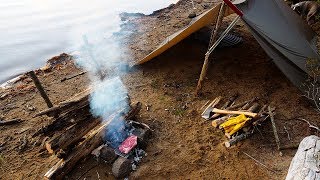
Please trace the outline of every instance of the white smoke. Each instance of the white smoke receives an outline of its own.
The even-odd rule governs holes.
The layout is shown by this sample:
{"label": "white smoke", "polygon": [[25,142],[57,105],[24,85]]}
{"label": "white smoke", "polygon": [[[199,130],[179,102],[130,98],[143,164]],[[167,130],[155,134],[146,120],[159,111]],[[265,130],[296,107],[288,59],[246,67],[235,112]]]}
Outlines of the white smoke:
{"label": "white smoke", "polygon": [[88,71],[90,81],[90,85],[92,88],[92,93],[90,97],[90,109],[92,114],[97,117],[101,117],[105,120],[111,114],[120,110],[128,110],[129,105],[127,100],[128,94],[127,90],[121,80],[120,76],[124,73],[127,73],[123,69],[123,61],[127,59],[126,46],[121,45],[122,43],[121,39],[117,37],[102,38],[101,42],[90,43],[90,39],[84,35],[83,41],[83,45],[78,53],[76,57],[76,64],[87,71]]}
{"label": "white smoke", "polygon": [[128,106],[127,95],[127,91],[120,78],[118,77],[114,77],[114,78],[102,80],[103,81],[96,81],[92,82],[93,90],[93,91],[90,98],[90,104],[91,112],[94,116],[107,117],[111,114],[115,112],[119,111],[120,108],[125,108],[126,110]]}

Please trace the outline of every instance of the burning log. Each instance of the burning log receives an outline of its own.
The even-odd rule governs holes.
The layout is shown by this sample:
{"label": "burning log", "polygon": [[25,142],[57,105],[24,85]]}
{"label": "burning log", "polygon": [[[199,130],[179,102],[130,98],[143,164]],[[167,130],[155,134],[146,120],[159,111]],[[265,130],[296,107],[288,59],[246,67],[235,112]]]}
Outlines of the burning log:
{"label": "burning log", "polygon": [[78,161],[88,155],[96,148],[104,142],[103,139],[104,136],[108,126],[112,121],[117,120],[120,118],[118,115],[114,115],[110,116],[109,120],[104,121],[104,123],[97,129],[93,130],[81,144],[76,147],[75,148],[70,155],[66,159],[62,159],[47,172],[44,176],[45,179],[55,180],[57,179],[58,180],[63,179],[66,174],[72,170],[72,169]]}
{"label": "burning log", "polygon": [[118,157],[115,152],[112,148],[105,145],[100,149],[100,155],[99,157],[108,163],[111,164],[116,161],[116,160]]}
{"label": "burning log", "polygon": [[91,130],[98,125],[101,121],[101,119],[88,119],[74,125],[67,129],[62,133],[58,135],[55,136],[50,140],[46,142],[45,146],[48,152],[51,154],[55,152],[59,149],[66,151],[68,147],[72,146],[70,145],[75,145],[80,142],[84,135],[85,135]]}
{"label": "burning log", "polygon": [[119,157],[113,164],[112,168],[112,172],[115,177],[118,178],[123,178],[127,176],[132,171],[131,160],[127,159],[123,157]]}

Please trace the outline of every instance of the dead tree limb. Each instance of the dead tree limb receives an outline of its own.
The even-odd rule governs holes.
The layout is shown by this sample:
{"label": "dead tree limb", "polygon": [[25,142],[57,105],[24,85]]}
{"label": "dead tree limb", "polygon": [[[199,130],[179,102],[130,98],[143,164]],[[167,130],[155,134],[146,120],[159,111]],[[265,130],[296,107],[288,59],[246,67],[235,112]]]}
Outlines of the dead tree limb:
{"label": "dead tree limb", "polygon": [[275,139],[277,146],[277,147],[279,151],[281,147],[280,143],[280,140],[278,134],[276,126],[274,119],[274,115],[270,106],[268,106],[268,111],[272,125],[273,130],[275,138]]}

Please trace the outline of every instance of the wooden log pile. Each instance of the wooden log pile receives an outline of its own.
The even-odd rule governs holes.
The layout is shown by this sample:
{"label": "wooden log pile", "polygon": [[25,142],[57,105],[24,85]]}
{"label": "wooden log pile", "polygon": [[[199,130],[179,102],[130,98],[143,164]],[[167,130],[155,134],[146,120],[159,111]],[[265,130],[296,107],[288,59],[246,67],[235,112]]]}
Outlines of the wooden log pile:
{"label": "wooden log pile", "polygon": [[[60,159],[44,176],[45,179],[62,179],[69,173],[79,160],[84,158],[90,154],[94,150],[101,145],[105,143],[105,134],[111,122],[122,120],[133,120],[140,110],[142,106],[140,102],[131,106],[129,111],[125,110],[125,107],[121,107],[117,112],[113,112],[109,117],[104,119],[93,117],[90,112],[89,101],[89,97],[92,89],[88,89],[76,95],[70,99],[38,113],[34,116],[43,116],[45,115],[51,117],[51,122],[37,131],[33,136],[39,136],[48,137],[44,144],[44,150],[48,151],[49,154],[55,154]],[[130,105],[130,97],[122,99]],[[119,166],[119,168],[123,168],[123,166]]]}
{"label": "wooden log pile", "polygon": [[235,145],[239,142],[244,140],[251,136],[254,132],[254,127],[260,125],[270,117],[270,113],[273,113],[274,109],[269,106],[269,110],[267,105],[262,106],[257,102],[258,98],[256,97],[246,101],[238,103],[234,103],[239,95],[234,95],[228,99],[222,105],[222,99],[220,96],[214,99],[207,107],[202,114],[202,117],[208,120],[212,120],[211,124],[213,127],[221,129],[229,140],[224,143],[226,147],[230,147]]}

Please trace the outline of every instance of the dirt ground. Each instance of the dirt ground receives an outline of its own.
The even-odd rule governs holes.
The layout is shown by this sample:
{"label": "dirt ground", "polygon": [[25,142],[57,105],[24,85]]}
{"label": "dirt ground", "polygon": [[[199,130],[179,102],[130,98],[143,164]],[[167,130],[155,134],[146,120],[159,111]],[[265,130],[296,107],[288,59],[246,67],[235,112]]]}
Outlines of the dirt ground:
{"label": "dirt ground", "polygon": [[[140,102],[151,107],[149,111],[143,108],[139,116],[139,121],[149,124],[154,131],[146,151],[148,155],[144,158],[138,169],[131,174],[128,179],[281,179],[285,177],[295,150],[288,150],[278,151],[275,142],[270,122],[267,122],[257,130],[253,136],[229,149],[225,148],[223,144],[227,139],[221,131],[211,126],[211,122],[201,118],[201,108],[207,101],[219,96],[227,98],[237,93],[240,95],[238,102],[256,97],[260,98],[259,103],[264,104],[270,104],[276,108],[276,121],[281,142],[285,145],[294,145],[300,142],[303,137],[314,134],[305,123],[295,120],[300,117],[307,119],[315,125],[320,125],[318,114],[312,106],[279,70],[251,35],[242,23],[238,24],[233,32],[242,36],[244,42],[236,47],[219,49],[211,57],[212,62],[203,89],[203,94],[199,97],[193,96],[207,47],[203,42],[198,41],[192,36],[183,41],[153,60],[136,68],[121,77],[129,92],[132,102]],[[19,124],[10,126],[0,126],[0,179],[41,179],[47,170],[55,164],[58,159],[41,150],[43,137],[31,138],[34,132],[52,120],[46,116],[33,118],[37,112],[46,109],[46,106],[30,79],[27,78],[8,89],[0,91],[0,112],[3,119],[21,118],[23,122]],[[183,0],[175,5],[156,12],[149,16],[134,18],[129,21],[130,27],[135,29],[135,33],[131,35],[128,45],[132,53],[132,61],[139,59],[148,53],[169,34],[186,25],[190,20],[188,16],[192,5]],[[56,104],[87,88],[89,84],[86,74],[63,82],[59,81],[65,77],[82,72],[71,61],[56,67],[50,72],[43,72],[39,71],[38,76],[53,103]],[[108,166],[97,163],[93,158],[89,157],[76,166],[66,179],[99,179],[114,179]],[[197,1],[196,5],[199,14],[215,4],[208,1]],[[23,150],[18,150],[24,138],[28,139],[27,147]],[[253,157],[268,167],[267,169],[251,160],[245,153]],[[166,24],[166,28],[159,27],[160,23]],[[286,132],[285,127],[289,132],[290,140]]]}

